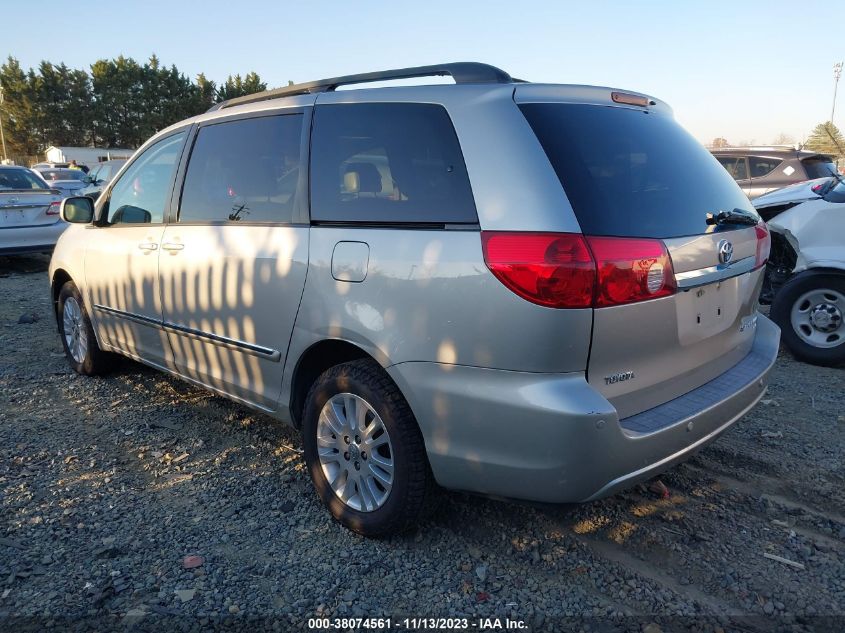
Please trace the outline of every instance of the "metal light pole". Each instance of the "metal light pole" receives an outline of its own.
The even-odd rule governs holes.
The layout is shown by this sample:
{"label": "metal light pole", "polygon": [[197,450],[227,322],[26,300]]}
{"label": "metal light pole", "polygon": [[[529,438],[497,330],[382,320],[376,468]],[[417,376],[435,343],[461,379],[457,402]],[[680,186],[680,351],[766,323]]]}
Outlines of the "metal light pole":
{"label": "metal light pole", "polygon": [[[2,141],[3,157],[4,162],[8,159],[4,134],[2,124],[2,116],[0,113],[0,141]],[[0,106],[2,106],[4,100],[3,93],[3,89],[0,85]]]}
{"label": "metal light pole", "polygon": [[833,103],[831,117],[830,121],[833,123],[836,101],[837,94],[838,82],[842,74],[843,66],[843,62],[839,62],[833,64],[834,74],[834,90]]}

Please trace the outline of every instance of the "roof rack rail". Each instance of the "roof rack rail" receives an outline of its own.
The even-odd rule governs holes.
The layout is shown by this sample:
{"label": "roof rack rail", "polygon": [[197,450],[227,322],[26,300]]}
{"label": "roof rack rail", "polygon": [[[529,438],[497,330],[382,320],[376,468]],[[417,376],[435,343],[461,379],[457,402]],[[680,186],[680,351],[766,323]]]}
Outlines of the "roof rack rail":
{"label": "roof rack rail", "polygon": [[522,81],[513,79],[507,72],[490,65],[474,62],[459,62],[379,71],[338,77],[297,84],[231,99],[214,105],[207,112],[240,105],[288,96],[333,91],[339,86],[361,83],[433,76],[451,76],[457,84],[488,83],[500,83],[504,84]]}

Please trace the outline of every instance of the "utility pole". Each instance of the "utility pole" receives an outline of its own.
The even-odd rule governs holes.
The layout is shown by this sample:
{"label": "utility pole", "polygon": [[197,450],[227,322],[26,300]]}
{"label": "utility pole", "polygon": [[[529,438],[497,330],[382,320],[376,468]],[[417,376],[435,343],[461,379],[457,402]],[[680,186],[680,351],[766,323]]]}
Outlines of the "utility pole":
{"label": "utility pole", "polygon": [[839,63],[834,63],[833,67],[834,71],[834,81],[835,79],[834,88],[833,103],[831,117],[831,122],[833,125],[833,119],[835,111],[836,100],[837,94],[838,82],[841,77],[843,68],[843,62],[837,62]]}
{"label": "utility pole", "polygon": [[[0,114],[0,141],[2,141],[3,158],[4,162],[8,159],[4,134],[2,124],[2,114]],[[0,86],[0,110],[2,110],[2,106],[4,101],[3,90],[2,86]]]}

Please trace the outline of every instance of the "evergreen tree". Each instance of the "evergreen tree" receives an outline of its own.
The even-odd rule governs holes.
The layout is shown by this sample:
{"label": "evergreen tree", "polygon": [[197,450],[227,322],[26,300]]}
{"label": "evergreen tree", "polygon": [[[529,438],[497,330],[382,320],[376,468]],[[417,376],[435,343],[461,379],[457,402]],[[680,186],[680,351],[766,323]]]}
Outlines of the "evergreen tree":
{"label": "evergreen tree", "polygon": [[156,132],[176,122],[205,111],[218,101],[265,90],[267,86],[255,72],[231,76],[219,86],[200,73],[193,82],[173,65],[166,68],[154,53],[143,66],[131,58],[100,59],[93,64],[88,72],[44,61],[35,69],[24,71],[17,60],[11,56],[0,68],[0,85],[4,90],[5,101],[1,113],[9,154],[22,158],[38,154],[51,145],[117,147],[137,147]]}
{"label": "evergreen tree", "polygon": [[804,145],[804,149],[815,151],[829,155],[837,159],[845,157],[845,139],[837,127],[831,121],[819,124],[815,127]]}

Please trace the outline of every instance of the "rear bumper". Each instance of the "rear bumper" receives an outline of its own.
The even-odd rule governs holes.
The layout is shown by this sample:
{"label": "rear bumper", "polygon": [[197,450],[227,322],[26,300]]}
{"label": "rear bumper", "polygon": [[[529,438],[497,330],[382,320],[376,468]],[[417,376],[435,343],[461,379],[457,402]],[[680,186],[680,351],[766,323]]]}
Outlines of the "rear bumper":
{"label": "rear bumper", "polygon": [[764,393],[768,375],[777,355],[780,331],[771,321],[759,314],[753,348],[741,362],[711,382],[654,409],[621,421],[612,405],[588,384],[582,374],[544,374],[506,371],[428,363],[403,363],[387,369],[407,398],[420,425],[435,478],[442,486],[490,495],[553,503],[586,501],[606,496],[664,471],[710,443],[754,406]]}
{"label": "rear bumper", "polygon": [[61,219],[52,224],[36,226],[13,226],[0,228],[0,255],[11,255],[40,252],[49,252],[53,250],[60,235],[69,225]]}

